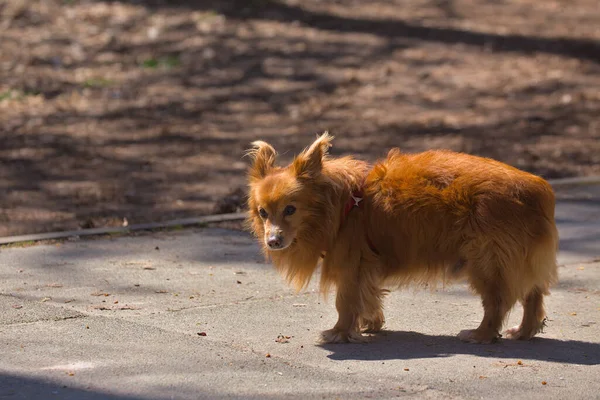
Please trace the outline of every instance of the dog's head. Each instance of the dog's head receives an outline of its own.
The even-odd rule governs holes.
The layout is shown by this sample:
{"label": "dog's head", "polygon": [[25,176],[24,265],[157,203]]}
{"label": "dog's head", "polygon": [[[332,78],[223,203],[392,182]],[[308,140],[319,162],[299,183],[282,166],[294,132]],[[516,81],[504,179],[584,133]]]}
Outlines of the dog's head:
{"label": "dog's head", "polygon": [[285,167],[277,167],[275,163],[277,154],[274,148],[266,142],[260,141],[253,142],[253,147],[248,153],[252,159],[252,164],[249,171],[249,221],[253,231],[258,238],[262,238],[262,243],[265,250],[270,253],[283,251],[291,247],[299,240],[305,242],[314,240],[310,233],[315,234],[314,218],[319,209],[319,205],[323,203],[323,194],[319,187],[324,160],[332,138],[326,131],[312,143],[313,144],[296,157],[291,164]]}

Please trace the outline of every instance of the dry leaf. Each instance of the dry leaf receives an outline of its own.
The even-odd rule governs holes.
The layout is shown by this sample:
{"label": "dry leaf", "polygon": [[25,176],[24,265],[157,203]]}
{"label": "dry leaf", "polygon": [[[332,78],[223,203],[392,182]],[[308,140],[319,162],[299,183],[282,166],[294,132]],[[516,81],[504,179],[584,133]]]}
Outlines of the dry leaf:
{"label": "dry leaf", "polygon": [[277,339],[275,339],[276,342],[281,343],[288,343],[291,338],[290,336],[286,336],[279,334],[281,335],[278,335]]}

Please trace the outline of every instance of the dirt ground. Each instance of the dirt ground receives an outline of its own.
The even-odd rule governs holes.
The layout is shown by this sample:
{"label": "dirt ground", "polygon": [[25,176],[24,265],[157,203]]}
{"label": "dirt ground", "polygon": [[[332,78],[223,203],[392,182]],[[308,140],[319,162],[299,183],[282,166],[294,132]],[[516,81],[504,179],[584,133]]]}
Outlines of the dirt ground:
{"label": "dirt ground", "polygon": [[[245,150],[253,139],[272,141],[286,162],[324,129],[336,135],[333,155],[352,153],[373,162],[395,145],[406,151],[446,148],[495,158],[548,178],[600,174],[600,14],[597,0],[370,0],[231,0],[182,1],[0,0],[0,236],[29,233],[152,221],[233,211],[238,207],[245,182]],[[227,195],[238,189],[238,199]]]}

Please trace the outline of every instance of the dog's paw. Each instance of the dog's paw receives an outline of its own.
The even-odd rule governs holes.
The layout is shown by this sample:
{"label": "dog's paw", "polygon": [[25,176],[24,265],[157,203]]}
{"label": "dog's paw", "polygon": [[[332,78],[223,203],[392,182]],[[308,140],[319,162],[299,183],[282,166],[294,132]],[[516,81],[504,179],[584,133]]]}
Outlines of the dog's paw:
{"label": "dog's paw", "polygon": [[361,328],[362,332],[367,333],[376,333],[380,332],[384,324],[384,322],[379,320],[375,321],[363,321],[361,324]]}
{"label": "dog's paw", "polygon": [[477,329],[471,330],[462,330],[457,336],[461,341],[469,343],[488,344],[496,342],[500,336],[498,333],[493,333],[483,332]]}
{"label": "dog's paw", "polygon": [[515,326],[506,330],[505,335],[508,339],[517,340],[529,340],[539,332],[542,330],[542,326],[541,323],[539,329],[533,329],[528,332],[520,325]]}
{"label": "dog's paw", "polygon": [[367,342],[367,338],[362,335],[358,332],[354,331],[342,331],[335,329],[331,329],[322,332],[321,335],[320,341],[322,344],[341,343],[363,343]]}
{"label": "dog's paw", "polygon": [[524,338],[522,334],[521,327],[522,326],[518,325],[513,327],[506,330],[505,332],[505,336],[509,339],[517,340],[524,339]]}

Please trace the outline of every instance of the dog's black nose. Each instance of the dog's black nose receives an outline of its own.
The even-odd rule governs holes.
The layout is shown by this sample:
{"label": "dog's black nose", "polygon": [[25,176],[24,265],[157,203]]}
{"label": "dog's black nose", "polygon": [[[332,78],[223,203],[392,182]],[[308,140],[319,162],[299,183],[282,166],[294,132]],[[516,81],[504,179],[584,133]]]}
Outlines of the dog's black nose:
{"label": "dog's black nose", "polygon": [[267,245],[272,249],[279,249],[282,247],[283,243],[283,239],[281,236],[277,236],[273,235],[274,236],[270,236],[267,241]]}

